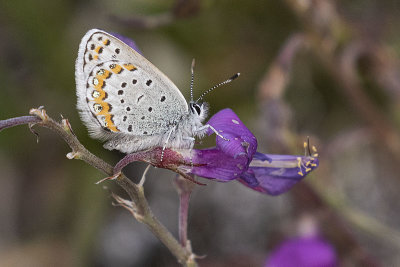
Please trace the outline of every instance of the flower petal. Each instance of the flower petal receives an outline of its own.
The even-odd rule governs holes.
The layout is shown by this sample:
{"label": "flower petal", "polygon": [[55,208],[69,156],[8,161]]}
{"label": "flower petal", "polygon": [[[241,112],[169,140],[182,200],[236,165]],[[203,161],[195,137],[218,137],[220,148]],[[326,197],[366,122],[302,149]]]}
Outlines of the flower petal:
{"label": "flower petal", "polygon": [[[227,141],[219,137],[216,138],[216,145],[222,152],[235,158],[239,155],[245,155],[251,160],[257,148],[257,139],[245,125],[241,121],[237,115],[230,109],[224,109],[215,114],[208,122],[207,124],[212,126],[221,135],[225,138],[230,140]],[[208,136],[214,133],[213,129],[208,129]]]}
{"label": "flower petal", "polygon": [[[230,109],[224,109],[215,114],[208,122],[216,131],[226,139],[216,136],[216,147],[214,148],[198,150],[197,149],[193,150],[192,157],[194,167],[192,168],[191,173],[195,174],[204,178],[215,179],[222,182],[232,180],[238,178],[241,174],[247,170],[248,166],[252,159],[257,147],[257,141],[255,137],[240,120],[236,114]],[[209,136],[215,132],[210,128],[208,132]]]}
{"label": "flower petal", "polygon": [[191,173],[205,178],[218,180],[219,181],[224,182],[236,179],[248,168],[248,158],[245,154],[239,155],[235,158],[225,153],[221,150],[217,148],[212,148],[210,149],[193,150],[193,162],[194,166],[191,170]]}
{"label": "flower petal", "polygon": [[317,158],[309,156],[276,155],[275,155],[256,153],[246,172],[242,174],[238,181],[254,190],[271,195],[278,195],[287,191],[318,166],[319,162]]}
{"label": "flower petal", "polygon": [[301,266],[320,267],[318,266],[331,267],[337,266],[337,255],[332,245],[320,237],[301,237],[299,238],[295,238],[284,241],[279,247],[272,251],[265,266],[268,267],[278,267]]}

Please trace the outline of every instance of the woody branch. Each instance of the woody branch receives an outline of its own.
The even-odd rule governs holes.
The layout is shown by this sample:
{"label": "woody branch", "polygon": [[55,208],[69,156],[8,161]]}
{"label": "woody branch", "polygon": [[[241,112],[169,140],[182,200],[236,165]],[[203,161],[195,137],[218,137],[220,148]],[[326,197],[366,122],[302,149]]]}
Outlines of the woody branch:
{"label": "woody branch", "polygon": [[[134,183],[123,174],[121,173],[115,181],[121,187],[126,191],[129,196],[130,200],[126,200],[113,194],[114,199],[117,201],[117,204],[129,210],[138,221],[145,224],[154,235],[167,247],[180,263],[186,266],[197,266],[195,260],[195,256],[189,249],[182,246],[177,240],[155,216],[149,206],[144,194],[144,189],[142,185],[138,185]],[[67,154],[67,158],[72,159],[79,159],[98,169],[107,175],[113,176],[113,166],[112,166],[90,152],[80,143],[73,131],[67,119],[62,119],[60,124],[47,115],[44,109],[30,109],[31,116],[23,116],[0,121],[0,131],[5,129],[19,125],[28,124],[29,126],[38,125],[49,129],[61,136],[73,151]]]}

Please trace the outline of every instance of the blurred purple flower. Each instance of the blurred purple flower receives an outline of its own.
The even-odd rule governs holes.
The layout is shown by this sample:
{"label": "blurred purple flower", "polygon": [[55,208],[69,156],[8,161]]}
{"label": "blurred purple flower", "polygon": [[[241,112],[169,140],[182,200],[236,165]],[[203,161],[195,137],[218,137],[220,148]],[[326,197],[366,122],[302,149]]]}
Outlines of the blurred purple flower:
{"label": "blurred purple flower", "polygon": [[125,43],[136,51],[140,54],[142,55],[142,53],[133,40],[129,38],[124,36],[117,33],[110,33],[110,34],[119,39]]}
{"label": "blurred purple flower", "polygon": [[[207,123],[216,129],[225,139],[229,139],[229,141],[225,140],[220,137],[216,136],[216,147],[204,149],[180,150],[168,148],[164,150],[163,162],[161,158],[162,149],[158,147],[147,151],[134,153],[128,155],[117,164],[115,168],[115,173],[117,173],[125,166],[133,161],[143,161],[151,164],[157,167],[170,169],[192,180],[190,175],[194,174],[205,178],[212,179],[222,182],[226,182],[232,180],[237,180],[247,187],[260,192],[272,195],[277,195],[288,191],[291,187],[302,179],[309,173],[318,166],[318,159],[310,156],[274,155],[263,154],[256,152],[257,146],[257,141],[255,137],[240,120],[234,112],[230,109],[224,109],[214,115]],[[214,133],[210,128],[208,134],[210,135]]]}
{"label": "blurred purple flower", "polygon": [[311,237],[301,237],[290,239],[285,241],[272,251],[266,263],[265,267],[290,267],[294,266],[315,267],[332,267],[337,266],[337,257],[334,249],[330,243],[317,236]]}

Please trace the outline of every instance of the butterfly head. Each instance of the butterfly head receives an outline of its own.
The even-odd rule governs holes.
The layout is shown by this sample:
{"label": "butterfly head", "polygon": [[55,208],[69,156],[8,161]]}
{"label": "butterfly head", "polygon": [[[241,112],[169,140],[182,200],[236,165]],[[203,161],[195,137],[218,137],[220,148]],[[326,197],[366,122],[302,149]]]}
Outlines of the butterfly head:
{"label": "butterfly head", "polygon": [[189,104],[190,115],[194,117],[196,117],[200,119],[200,121],[202,121],[207,117],[208,113],[208,104],[205,102],[200,103],[197,101],[190,101]]}
{"label": "butterfly head", "polygon": [[194,69],[195,61],[193,58],[191,68],[191,77],[190,90],[191,100],[189,103],[189,110],[190,110],[189,114],[194,118],[196,118],[202,122],[207,116],[208,114],[209,107],[207,103],[205,102],[201,102],[203,101],[203,97],[215,89],[222,85],[229,83],[238,77],[239,77],[240,73],[237,73],[227,80],[216,85],[201,94],[201,95],[195,102],[193,99],[193,89],[194,73]]}

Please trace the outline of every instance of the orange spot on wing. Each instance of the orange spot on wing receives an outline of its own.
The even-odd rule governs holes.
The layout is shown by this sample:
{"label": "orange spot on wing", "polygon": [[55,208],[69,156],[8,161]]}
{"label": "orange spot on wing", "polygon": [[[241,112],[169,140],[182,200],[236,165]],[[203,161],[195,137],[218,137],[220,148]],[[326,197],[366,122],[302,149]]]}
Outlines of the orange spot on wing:
{"label": "orange spot on wing", "polygon": [[[101,91],[104,84],[104,80],[102,79],[100,79],[98,78],[98,84],[93,87],[100,92],[100,89]],[[98,77],[99,77],[100,76],[95,76]]]}
{"label": "orange spot on wing", "polygon": [[101,100],[97,101],[94,101],[97,103],[101,105],[102,106],[102,110],[95,115],[108,115],[109,113],[108,114],[109,110],[109,106],[108,103],[105,102]]}
{"label": "orange spot on wing", "polygon": [[132,64],[123,64],[124,68],[130,71],[134,70],[135,69],[137,68]]}
{"label": "orange spot on wing", "polygon": [[99,79],[104,79],[102,80],[109,78],[111,76],[111,72],[107,70],[104,70],[104,73],[101,75],[97,75],[98,80]]}
{"label": "orange spot on wing", "polygon": [[110,130],[115,132],[119,132],[119,130],[114,124],[112,120],[112,115],[106,115],[105,119],[106,125],[106,127]]}
{"label": "orange spot on wing", "polygon": [[101,104],[102,100],[106,97],[106,93],[105,92],[102,88],[103,88],[105,82],[104,79],[107,79],[111,74],[109,71],[105,70],[104,69],[104,73],[100,75],[96,75],[97,81],[98,79],[98,84],[93,87],[101,94],[99,96],[94,99],[97,103]]}
{"label": "orange spot on wing", "polygon": [[97,103],[101,103],[105,97],[106,95],[105,91],[101,89],[97,89],[95,90],[101,94],[97,97],[93,99],[95,100],[94,101]]}
{"label": "orange spot on wing", "polygon": [[114,68],[111,69],[111,71],[115,73],[116,74],[117,74],[121,73],[122,69],[122,67],[120,65],[116,64]]}
{"label": "orange spot on wing", "polygon": [[99,46],[95,48],[95,52],[99,54],[100,50],[104,49],[103,48],[102,46]]}
{"label": "orange spot on wing", "polygon": [[101,115],[105,116],[105,127],[114,132],[119,132],[119,129],[117,128],[112,120],[113,114],[112,116],[109,112],[110,108],[109,104],[103,101],[96,101],[96,103],[98,103],[102,106],[102,110],[98,113],[96,114],[97,116]]}
{"label": "orange spot on wing", "polygon": [[[93,85],[96,90],[100,94],[98,97],[94,98],[94,102],[99,104],[102,108],[101,111],[96,114],[98,116],[103,115],[105,119],[105,127],[114,132],[118,132],[121,131],[117,128],[112,120],[113,115],[109,113],[110,111],[110,105],[106,102],[104,100],[106,97],[106,92],[101,88],[103,87],[105,82],[104,80],[111,76],[111,72],[107,70],[103,70],[105,71],[101,74],[96,75],[96,77],[98,81],[97,85]],[[119,68],[121,71],[122,66],[116,65],[120,67]]]}

